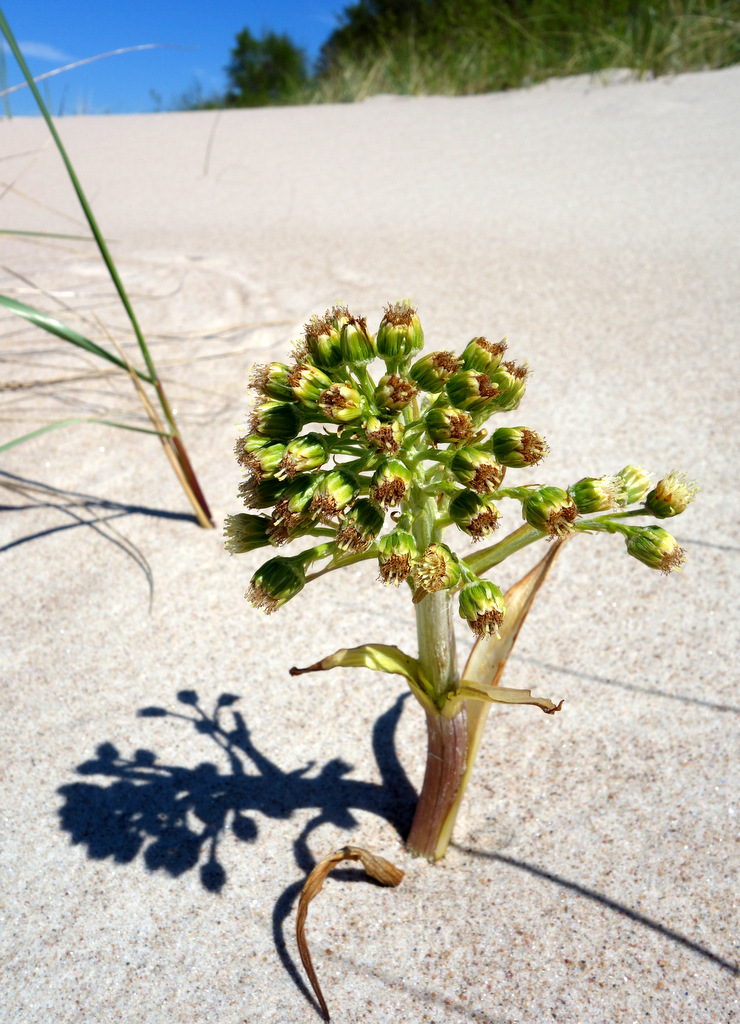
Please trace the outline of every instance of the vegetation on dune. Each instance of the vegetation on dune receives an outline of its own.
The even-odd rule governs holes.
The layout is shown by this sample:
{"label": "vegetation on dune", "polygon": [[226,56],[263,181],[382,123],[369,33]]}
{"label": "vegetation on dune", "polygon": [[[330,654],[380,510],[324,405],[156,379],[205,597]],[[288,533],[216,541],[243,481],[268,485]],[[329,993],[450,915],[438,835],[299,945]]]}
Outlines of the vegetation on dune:
{"label": "vegetation on dune", "polygon": [[640,75],[660,75],[727,66],[740,61],[740,3],[736,0],[662,0],[648,5],[633,0],[419,0],[362,0],[345,8],[339,24],[322,47],[313,75],[309,73],[305,54],[286,36],[267,32],[258,41],[246,29],[239,33],[227,67],[228,89],[222,96],[183,102],[188,107],[256,106],[270,104],[355,101],[378,93],[464,95],[514,88],[553,77],[628,67]]}

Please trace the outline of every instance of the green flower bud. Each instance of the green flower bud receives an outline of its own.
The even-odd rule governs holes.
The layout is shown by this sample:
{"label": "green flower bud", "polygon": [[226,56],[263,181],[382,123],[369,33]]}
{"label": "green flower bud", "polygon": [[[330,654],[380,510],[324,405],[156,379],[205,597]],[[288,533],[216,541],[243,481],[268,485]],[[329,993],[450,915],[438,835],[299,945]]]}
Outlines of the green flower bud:
{"label": "green flower bud", "polygon": [[500,389],[492,383],[491,379],[487,374],[469,370],[465,370],[453,375],[446,385],[446,391],[452,405],[457,409],[464,409],[474,414],[481,412],[490,407],[500,393]]}
{"label": "green flower bud", "polygon": [[304,333],[306,348],[313,363],[322,370],[330,371],[338,368],[343,362],[341,347],[340,331],[335,314],[343,311],[338,307],[325,313],[324,317],[313,316],[304,327]]}
{"label": "green flower bud", "polygon": [[460,566],[452,551],[445,545],[441,543],[433,543],[427,547],[417,561],[413,569],[413,578],[415,583],[423,589],[431,593],[453,588],[459,583],[462,573]]}
{"label": "green flower bud", "polygon": [[566,535],[574,530],[572,524],[578,515],[578,511],[571,497],[562,489],[552,486],[545,486],[529,491],[522,504],[522,517],[534,528],[548,533],[550,537]]}
{"label": "green flower bud", "polygon": [[656,518],[668,518],[682,513],[692,501],[698,489],[696,483],[688,480],[686,475],[674,470],[667,476],[658,481],[654,489],[650,491],[645,499],[645,507]]}
{"label": "green flower bud", "polygon": [[321,474],[311,504],[311,511],[324,519],[329,519],[336,516],[353,501],[359,492],[359,483],[355,475],[346,469],[338,468]]}
{"label": "green flower bud", "polygon": [[250,427],[253,432],[275,440],[287,440],[295,437],[301,429],[303,421],[299,408],[294,404],[270,400],[256,407],[252,412],[250,422]]}
{"label": "green flower bud", "polygon": [[294,401],[295,399],[289,380],[291,373],[291,368],[282,362],[272,362],[266,365],[258,365],[253,368],[250,382],[250,386],[261,395],[279,401]]}
{"label": "green flower bud", "polygon": [[416,310],[405,302],[398,302],[394,305],[387,304],[377,333],[376,342],[378,354],[390,368],[404,362],[423,347],[423,333]]}
{"label": "green flower bud", "polygon": [[320,482],[319,478],[314,475],[303,474],[295,477],[287,486],[284,485],[280,495],[275,504],[275,508],[272,519],[274,530],[274,538],[279,536],[284,540],[288,538],[288,534],[298,528],[307,525],[311,517],[311,507],[314,496]]}
{"label": "green flower bud", "polygon": [[388,422],[383,422],[372,415],[364,424],[365,435],[368,442],[372,447],[390,454],[396,453],[400,448],[403,438],[403,426],[399,420],[395,419]]}
{"label": "green flower bud", "polygon": [[267,560],[253,575],[246,597],[253,606],[270,614],[286,603],[300,592],[306,584],[305,573],[299,557],[295,558],[278,557]]}
{"label": "green flower bud", "polygon": [[462,447],[457,450],[448,466],[458,481],[477,493],[482,494],[494,493],[500,487],[506,471],[504,466],[498,463],[491,454],[479,448],[473,447]]}
{"label": "green flower bud", "polygon": [[622,507],[643,501],[650,487],[650,477],[640,466],[627,465],[615,477],[618,487],[617,504]]}
{"label": "green flower bud", "polygon": [[235,456],[240,465],[245,466],[249,465],[250,456],[255,452],[269,445],[271,439],[259,434],[251,434],[237,439],[234,449]]}
{"label": "green flower bud", "polygon": [[473,437],[474,431],[472,418],[468,412],[444,406],[435,406],[426,414],[425,423],[427,433],[433,443],[464,443]]}
{"label": "green flower bud", "polygon": [[477,541],[489,535],[499,526],[500,512],[491,502],[470,490],[464,490],[457,493],[449,503],[449,514],[454,523],[464,532]]}
{"label": "green flower bud", "polygon": [[657,526],[648,526],[640,528],[633,528],[625,538],[628,553],[649,567],[660,570],[666,575],[673,571],[677,571],[686,559],[685,551],[681,548],[673,536],[662,528]]}
{"label": "green flower bud", "polygon": [[442,392],[447,381],[461,369],[461,360],[451,352],[443,351],[429,353],[416,362],[410,367],[409,375],[422,390],[428,393],[438,394]]}
{"label": "green flower bud", "polygon": [[225,548],[232,554],[244,553],[268,545],[270,541],[268,530],[270,522],[268,517],[239,513],[234,515],[228,515],[225,520],[224,525]]}
{"label": "green flower bud", "polygon": [[253,476],[239,484],[238,492],[247,507],[252,508],[268,508],[273,506],[278,499],[284,487],[284,483],[276,478],[265,479],[257,481]]}
{"label": "green flower bud", "polygon": [[586,514],[607,511],[615,507],[620,490],[620,483],[613,476],[603,476],[599,478],[584,478],[568,488],[568,493],[572,498],[580,514]]}
{"label": "green flower bud", "polygon": [[351,366],[365,366],[374,360],[376,356],[375,344],[372,337],[368,331],[365,318],[357,318],[350,316],[341,329],[341,350],[343,362]]}
{"label": "green flower bud", "polygon": [[465,585],[460,592],[459,599],[459,615],[466,620],[475,634],[479,637],[485,637],[493,634],[498,635],[506,614],[506,608],[502,592],[496,585],[487,580],[478,579]]}
{"label": "green flower bud", "polygon": [[403,463],[397,460],[388,460],[377,469],[372,478],[370,489],[371,497],[386,510],[401,503],[413,479],[413,474]]}
{"label": "green flower bud", "polygon": [[492,343],[482,336],[471,340],[466,347],[462,354],[462,364],[464,369],[490,374],[497,369],[507,348],[505,339],[497,343]]}
{"label": "green flower bud", "polygon": [[374,394],[374,401],[379,409],[394,412],[400,411],[409,405],[417,393],[417,389],[409,382],[394,372],[381,377]]}
{"label": "green flower bud", "polygon": [[313,412],[317,411],[317,400],[324,391],[331,386],[332,381],[323,371],[312,365],[299,365],[290,373],[289,382],[294,396],[305,408]]}
{"label": "green flower bud", "polygon": [[275,477],[280,466],[285,449],[285,445],[279,442],[269,442],[245,456],[244,463],[253,474],[257,482],[267,478]]}
{"label": "green flower bud", "polygon": [[379,579],[386,585],[398,585],[409,577],[413,569],[418,554],[418,550],[414,539],[411,533],[397,529],[379,539],[378,543]]}
{"label": "green flower bud", "polygon": [[294,477],[298,473],[303,473],[319,468],[327,461],[327,445],[322,436],[313,431],[301,437],[295,438],[286,447],[277,476],[281,479]]}
{"label": "green flower bud", "polygon": [[318,403],[320,411],[333,422],[340,423],[346,423],[353,422],[364,417],[367,411],[362,397],[358,391],[350,385],[335,383],[328,388],[319,396]]}
{"label": "green flower bud", "polygon": [[354,552],[362,552],[367,549],[380,533],[385,521],[385,513],[376,502],[363,498],[359,498],[352,507],[342,518],[336,537],[337,546],[340,550]]}
{"label": "green flower bud", "polygon": [[521,468],[535,464],[544,458],[548,451],[547,445],[542,437],[525,427],[503,427],[495,430],[488,444],[498,462],[505,466],[512,468]]}
{"label": "green flower bud", "polygon": [[517,408],[526,389],[526,383],[529,372],[528,367],[518,365],[512,362],[504,362],[496,370],[491,372],[490,378],[493,386],[499,390],[492,403],[495,408],[500,411],[511,411]]}

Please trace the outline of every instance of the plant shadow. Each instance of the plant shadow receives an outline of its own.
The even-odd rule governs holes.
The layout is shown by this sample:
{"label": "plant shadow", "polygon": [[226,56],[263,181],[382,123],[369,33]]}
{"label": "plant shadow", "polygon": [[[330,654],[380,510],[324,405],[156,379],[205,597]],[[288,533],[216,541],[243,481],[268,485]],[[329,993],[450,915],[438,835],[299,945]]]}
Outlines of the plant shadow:
{"label": "plant shadow", "polygon": [[[401,695],[374,723],[372,743],[382,782],[374,783],[348,778],[353,766],[340,759],[331,759],[316,773],[314,761],[287,773],[268,758],[254,745],[244,716],[232,706],[240,699],[229,693],[220,694],[211,713],[206,713],[195,690],[182,690],[176,695],[183,708],[182,713],[151,706],[138,711],[139,718],[172,717],[191,723],[197,731],[215,743],[229,763],[226,772],[207,760],[192,768],[162,763],[151,750],[139,749],[128,759],[110,742],[100,744],[95,757],[77,766],[76,773],[85,777],[100,776],[112,782],[77,781],[58,788],[64,802],[59,812],[61,828],[70,834],[72,843],[86,845],[89,858],[127,864],[141,854],[149,871],[163,870],[175,878],[198,867],[202,886],[214,894],[222,890],[228,878],[218,855],[219,843],[228,829],[242,843],[257,843],[260,829],[257,816],[286,820],[300,809],[316,809],[293,843],[296,865],[307,875],[316,864],[308,844],[311,833],[326,822],[350,830],[358,823],[354,811],[367,811],[387,820],[402,837],[408,832],[417,796],[395,752],[394,735],[408,692]],[[273,938],[283,965],[309,1002],[314,1002],[286,947],[283,928],[304,880],[290,884],[278,898],[273,913]],[[359,872],[334,872],[346,880],[365,879]]]}

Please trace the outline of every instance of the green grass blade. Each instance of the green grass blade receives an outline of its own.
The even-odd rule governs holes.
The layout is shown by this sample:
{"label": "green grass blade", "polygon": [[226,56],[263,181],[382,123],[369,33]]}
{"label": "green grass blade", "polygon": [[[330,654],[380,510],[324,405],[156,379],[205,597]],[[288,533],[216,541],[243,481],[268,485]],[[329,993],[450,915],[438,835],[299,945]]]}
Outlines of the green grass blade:
{"label": "green grass blade", "polygon": [[35,231],[29,230],[0,228],[0,235],[20,236],[25,237],[38,237],[90,242],[94,240],[88,236],[60,233]]}
{"label": "green grass blade", "polygon": [[[153,383],[157,381],[157,372],[127,294],[93,213],[64,146],[57,132],[48,109],[39,91],[1,8],[0,9],[0,28],[25,78],[56,145],[81,205],[100,252],[132,326]],[[159,396],[166,418],[176,433],[176,426],[167,402],[158,387]]]}
{"label": "green grass blade", "polygon": [[[50,315],[4,295],[0,294],[0,307],[4,307],[19,316],[48,332],[62,339],[110,362],[129,373],[129,366],[121,359],[96,343],[86,338],[70,327]],[[147,374],[134,369],[133,372],[141,379],[151,384],[155,383]]]}
{"label": "green grass blade", "polygon": [[0,445],[0,453],[48,432],[71,425],[76,425],[84,423],[93,423],[105,425],[121,429],[164,437],[168,437],[172,435],[147,428],[122,423],[101,418],[74,417],[53,422],[10,441]]}

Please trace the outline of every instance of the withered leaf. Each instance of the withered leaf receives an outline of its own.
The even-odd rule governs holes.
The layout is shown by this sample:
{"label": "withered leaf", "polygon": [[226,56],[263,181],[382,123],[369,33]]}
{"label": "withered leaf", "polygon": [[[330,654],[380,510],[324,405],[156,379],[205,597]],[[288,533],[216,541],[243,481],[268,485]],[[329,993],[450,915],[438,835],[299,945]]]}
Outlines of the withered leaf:
{"label": "withered leaf", "polygon": [[330,1021],[330,1015],[313,966],[305,934],[305,925],[309,904],[321,890],[324,882],[333,868],[344,860],[359,860],[370,877],[385,886],[396,887],[401,881],[405,873],[381,857],[377,856],[362,848],[351,846],[344,846],[319,862],[310,873],[301,892],[296,921],[296,938],[302,962],[320,1005],[325,1020]]}

